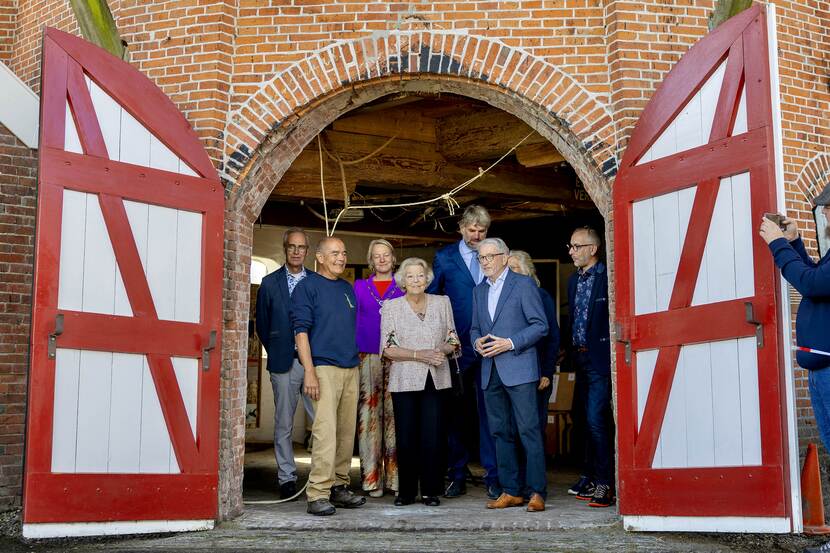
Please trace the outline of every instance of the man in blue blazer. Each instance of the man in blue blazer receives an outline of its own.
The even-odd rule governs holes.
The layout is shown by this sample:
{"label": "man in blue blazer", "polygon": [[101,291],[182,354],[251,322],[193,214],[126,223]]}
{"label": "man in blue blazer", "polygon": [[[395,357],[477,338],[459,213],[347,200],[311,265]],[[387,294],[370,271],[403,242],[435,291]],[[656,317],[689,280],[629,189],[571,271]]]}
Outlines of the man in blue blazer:
{"label": "man in blue blazer", "polygon": [[545,460],[537,407],[537,388],[540,378],[540,369],[536,345],[548,332],[548,324],[537,285],[530,277],[510,271],[507,266],[509,250],[501,238],[484,239],[479,246],[479,260],[486,279],[475,288],[473,298],[473,313],[470,337],[475,349],[481,356],[481,386],[483,390],[490,427],[496,447],[499,479],[503,492],[497,499],[487,503],[487,508],[493,509],[520,506],[524,503],[519,473],[517,445],[515,439],[517,434],[525,451],[526,467],[525,471],[526,485],[531,494],[527,509],[530,512],[544,511],[546,491]]}
{"label": "man in blue blazer", "polygon": [[567,492],[588,503],[592,507],[608,507],[614,503],[613,473],[613,423],[611,407],[611,391],[608,286],[607,269],[599,256],[601,241],[598,232],[589,226],[575,229],[567,249],[578,270],[569,278],[568,291],[572,331],[570,350],[576,373],[576,386],[573,410],[574,424],[585,428],[587,433],[583,472],[579,480]]}
{"label": "man in blue blazer", "polygon": [[448,484],[444,497],[452,498],[466,493],[465,479],[469,457],[468,444],[476,441],[465,435],[473,422],[478,418],[478,438],[480,462],[485,471],[484,479],[488,497],[495,499],[500,495],[495,448],[490,434],[480,382],[480,361],[470,342],[469,334],[472,317],[473,288],[484,278],[477,257],[479,243],[486,238],[491,220],[487,210],[483,206],[471,205],[465,209],[459,222],[459,230],[463,239],[437,251],[433,263],[434,280],[427,289],[428,293],[445,295],[450,298],[455,325],[462,345],[461,356],[458,361],[465,394],[453,402],[448,431]]}
{"label": "man in blue blazer", "polygon": [[[283,234],[283,246],[286,260],[284,266],[263,278],[257,294],[256,315],[256,332],[267,353],[267,364],[273,391],[275,407],[274,424],[274,444],[280,494],[283,499],[296,495],[297,489],[296,485],[297,475],[293,452],[292,435],[293,421],[303,384],[304,370],[297,357],[294,337],[289,318],[290,297],[296,285],[313,271],[305,269],[304,262],[308,252],[308,237],[302,229],[290,228]],[[304,404],[307,416],[313,420],[313,412],[310,400],[304,396]]]}

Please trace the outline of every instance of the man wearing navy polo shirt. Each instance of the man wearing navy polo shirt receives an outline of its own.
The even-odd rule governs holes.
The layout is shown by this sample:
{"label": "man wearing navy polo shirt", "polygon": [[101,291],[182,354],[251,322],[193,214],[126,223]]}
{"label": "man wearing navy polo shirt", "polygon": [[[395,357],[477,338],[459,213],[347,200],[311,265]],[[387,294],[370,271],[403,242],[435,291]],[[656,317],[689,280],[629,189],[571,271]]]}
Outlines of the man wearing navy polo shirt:
{"label": "man wearing navy polo shirt", "polygon": [[352,286],[340,277],[346,267],[347,255],[344,243],[336,237],[325,237],[318,243],[316,254],[318,273],[310,274],[297,285],[292,296],[291,317],[299,359],[304,369],[304,391],[314,402],[315,417],[312,429],[313,447],[307,494],[308,504],[307,513],[320,516],[333,515],[336,507],[353,508],[365,504],[365,498],[355,495],[349,488],[349,474],[354,443],[358,396],[358,350],[356,342],[356,301]]}

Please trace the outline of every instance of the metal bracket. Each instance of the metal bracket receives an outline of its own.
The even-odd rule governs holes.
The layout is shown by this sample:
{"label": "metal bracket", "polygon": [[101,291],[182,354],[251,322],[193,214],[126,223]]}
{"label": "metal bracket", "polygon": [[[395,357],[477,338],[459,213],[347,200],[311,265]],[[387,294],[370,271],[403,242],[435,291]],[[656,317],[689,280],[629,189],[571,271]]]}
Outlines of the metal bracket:
{"label": "metal bracket", "polygon": [[202,349],[202,367],[205,372],[209,370],[210,366],[210,354],[211,350],[215,349],[217,337],[217,330],[211,330],[210,333],[207,347]]}
{"label": "metal bracket", "polygon": [[621,322],[615,322],[615,337],[617,342],[621,342],[625,345],[624,358],[626,364],[629,365],[631,364],[632,353],[631,340],[623,337],[623,328]]}
{"label": "metal bracket", "polygon": [[755,319],[754,306],[752,302],[747,301],[745,304],[745,319],[747,323],[755,325],[756,343],[757,348],[761,348],[764,346],[763,327],[763,323]]}
{"label": "metal bracket", "polygon": [[49,359],[56,359],[57,337],[61,335],[64,330],[64,315],[60,313],[56,315],[54,332],[48,335],[47,354]]}

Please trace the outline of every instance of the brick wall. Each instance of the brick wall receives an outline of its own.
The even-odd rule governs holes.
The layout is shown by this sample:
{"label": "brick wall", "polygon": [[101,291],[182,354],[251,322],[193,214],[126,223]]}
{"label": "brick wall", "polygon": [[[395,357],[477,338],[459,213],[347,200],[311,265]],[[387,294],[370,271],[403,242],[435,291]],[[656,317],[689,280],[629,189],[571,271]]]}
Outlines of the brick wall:
{"label": "brick wall", "polygon": [[17,16],[18,4],[17,0],[0,0],[0,62],[7,63],[12,54],[13,46],[12,38],[13,40]]}
{"label": "brick wall", "polygon": [[26,377],[27,373],[34,236],[36,187],[36,152],[28,148],[0,124],[0,509],[20,506],[26,400]]}
{"label": "brick wall", "polygon": [[[245,290],[251,245],[250,226],[267,194],[297,152],[327,118],[365,100],[371,86],[377,91],[415,90],[431,79],[439,89],[479,97],[513,113],[541,121],[557,147],[565,150],[600,207],[607,207],[615,165],[643,107],[670,68],[695,41],[705,35],[714,0],[556,0],[424,0],[373,2],[350,0],[206,0],[141,2],[114,0],[109,2],[122,37],[128,42],[132,63],[156,82],[184,112],[227,179],[229,197],[226,236],[225,353],[223,371],[221,467],[227,478],[221,482],[224,515],[238,512],[242,454],[243,346],[247,327],[238,326],[239,314],[247,313],[248,294]],[[787,208],[796,214],[812,248],[815,244],[805,178],[827,164],[820,156],[827,149],[830,131],[826,52],[830,51],[830,1],[777,1]],[[39,43],[43,24],[78,34],[67,0],[16,0],[10,23],[0,3],[0,57],[35,90],[39,80]],[[803,441],[816,439],[803,371],[796,369],[799,428]],[[405,53],[408,70],[389,66],[392,51]],[[13,30],[10,49],[3,47],[10,26]],[[538,107],[551,108],[551,115],[535,114]],[[429,79],[421,72],[424,52]]]}

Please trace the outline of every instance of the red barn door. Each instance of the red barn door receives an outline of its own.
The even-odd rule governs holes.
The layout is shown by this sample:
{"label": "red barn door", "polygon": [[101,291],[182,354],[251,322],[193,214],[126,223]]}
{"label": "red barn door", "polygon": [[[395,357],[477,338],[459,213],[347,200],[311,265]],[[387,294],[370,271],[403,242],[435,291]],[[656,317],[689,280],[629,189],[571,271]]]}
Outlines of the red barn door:
{"label": "red barn door", "polygon": [[153,83],[127,64],[79,38],[48,28],[44,34],[43,52],[36,260],[24,497],[24,535],[31,537],[170,531],[212,527],[217,511],[218,424],[224,195],[215,170],[194,132],[172,103]]}
{"label": "red barn door", "polygon": [[763,213],[777,210],[775,125],[766,12],[758,3],[697,43],[675,66],[647,105],[631,138],[614,186],[615,268],[619,330],[617,349],[619,508],[629,529],[790,532],[793,528],[789,465],[787,379],[782,359],[779,282],[765,244],[756,233]]}

